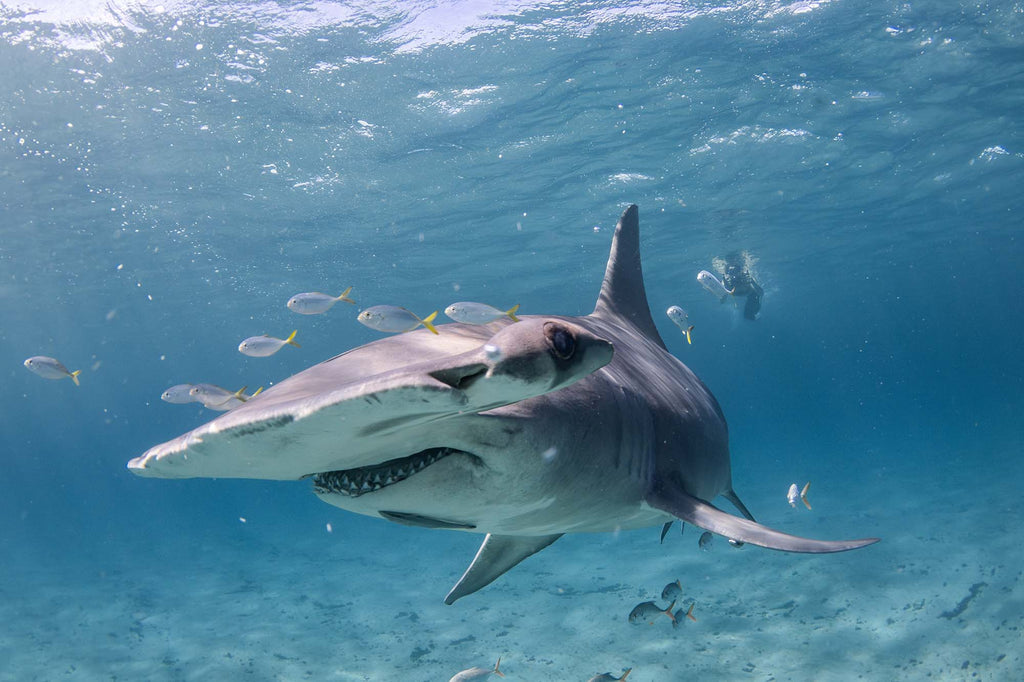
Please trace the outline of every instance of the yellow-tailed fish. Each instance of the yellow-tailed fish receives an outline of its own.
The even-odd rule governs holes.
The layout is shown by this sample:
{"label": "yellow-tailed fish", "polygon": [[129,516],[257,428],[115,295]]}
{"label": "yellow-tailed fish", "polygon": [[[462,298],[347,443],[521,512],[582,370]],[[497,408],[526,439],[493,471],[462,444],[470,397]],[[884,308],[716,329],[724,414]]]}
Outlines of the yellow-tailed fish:
{"label": "yellow-tailed fish", "polygon": [[677,580],[665,586],[662,592],[662,599],[676,601],[682,597],[682,590],[680,581],[677,578]]}
{"label": "yellow-tailed fish", "polygon": [[161,400],[174,404],[185,404],[198,401],[198,397],[193,395],[190,391],[194,388],[194,384],[179,384],[166,389],[161,395]]}
{"label": "yellow-tailed fish", "polygon": [[734,291],[727,289],[723,283],[713,274],[706,270],[701,270],[697,276],[698,282],[708,291],[720,299],[723,304]]}
{"label": "yellow-tailed fish", "polygon": [[82,370],[69,371],[61,362],[54,358],[45,356],[34,356],[25,360],[23,364],[27,369],[40,376],[47,379],[59,379],[70,378],[76,386],[80,385],[78,377]]}
{"label": "yellow-tailed fish", "polygon": [[808,510],[812,509],[807,497],[808,490],[811,482],[807,482],[801,490],[800,490],[795,482],[788,488],[787,499],[792,508],[796,508],[796,503],[798,499],[805,505]]}
{"label": "yellow-tailed fish", "polygon": [[695,326],[688,323],[688,316],[685,310],[678,306],[674,305],[667,309],[666,314],[680,329],[686,337],[688,344],[692,344],[691,333]]}
{"label": "yellow-tailed fish", "polygon": [[422,325],[435,334],[439,333],[432,323],[439,312],[435,311],[423,319],[419,317],[404,307],[388,305],[377,305],[363,310],[358,316],[358,321],[371,329],[384,332],[405,332],[413,330]]}
{"label": "yellow-tailed fish", "polygon": [[195,384],[190,391],[190,395],[194,401],[199,402],[209,409],[220,411],[227,411],[239,406],[262,391],[262,387],[251,395],[245,394],[247,385],[234,392],[212,384]]}
{"label": "yellow-tailed fish", "polygon": [[615,677],[610,673],[604,673],[596,675],[589,679],[587,682],[621,682],[625,680],[633,669],[628,667],[620,677]]}
{"label": "yellow-tailed fish", "polygon": [[460,672],[450,678],[449,682],[468,682],[472,680],[482,680],[492,675],[496,675],[503,678],[505,674],[501,672],[499,668],[501,658],[499,657],[495,666],[491,668],[474,667]]}
{"label": "yellow-tailed fish", "polygon": [[692,602],[685,614],[682,608],[678,609],[675,614],[675,618],[673,623],[673,627],[678,627],[683,621],[684,617],[694,622],[698,622],[693,613],[695,606],[695,602]]}
{"label": "yellow-tailed fish", "polygon": [[514,323],[519,321],[515,314],[519,307],[519,303],[505,311],[486,304],[474,302],[456,302],[445,308],[444,313],[454,321],[467,324],[480,325],[492,322],[503,317],[509,317]]}
{"label": "yellow-tailed fish", "polygon": [[667,616],[675,623],[676,618],[672,611],[675,605],[675,601],[672,602],[667,609],[662,609],[651,601],[647,601],[639,604],[632,610],[628,617],[629,622],[634,624],[641,623],[653,624],[659,614]]}
{"label": "yellow-tailed fish", "polygon": [[320,314],[326,312],[337,302],[342,301],[355,305],[355,301],[348,297],[353,287],[349,286],[337,297],[319,292],[309,292],[297,294],[289,299],[286,306],[294,312],[306,315]]}
{"label": "yellow-tailed fish", "polygon": [[297,348],[301,347],[294,339],[298,330],[294,330],[287,339],[282,339],[265,335],[249,337],[241,342],[238,347],[239,352],[251,357],[267,357],[273,355],[286,345],[290,345]]}

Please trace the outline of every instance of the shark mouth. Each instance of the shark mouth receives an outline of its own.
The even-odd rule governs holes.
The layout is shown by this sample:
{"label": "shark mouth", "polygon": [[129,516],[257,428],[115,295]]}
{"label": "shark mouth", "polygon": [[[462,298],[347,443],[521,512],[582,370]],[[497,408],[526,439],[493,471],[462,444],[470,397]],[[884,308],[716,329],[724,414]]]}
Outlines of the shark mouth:
{"label": "shark mouth", "polygon": [[352,469],[324,472],[313,475],[314,492],[318,494],[340,494],[350,497],[357,497],[370,492],[375,492],[413,476],[432,464],[452,454],[464,454],[478,464],[480,460],[476,455],[452,448],[431,448],[408,456],[387,461],[380,464]]}

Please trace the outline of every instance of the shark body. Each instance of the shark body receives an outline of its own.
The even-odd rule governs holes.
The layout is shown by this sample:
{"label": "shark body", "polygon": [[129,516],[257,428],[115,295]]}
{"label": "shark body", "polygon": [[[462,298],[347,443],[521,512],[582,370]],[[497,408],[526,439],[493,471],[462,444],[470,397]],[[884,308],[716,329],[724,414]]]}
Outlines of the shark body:
{"label": "shark body", "polygon": [[[638,207],[630,205],[618,222],[597,306],[588,316],[521,316],[518,323],[506,318],[486,325],[438,325],[439,335],[420,330],[378,340],[337,356],[286,379],[237,408],[128,462],[134,474],[169,478],[226,477],[290,480],[312,477],[314,492],[325,501],[344,509],[409,525],[487,533],[475,559],[445,599],[448,604],[485,586],[518,563],[569,532],[601,532],[657,526],[679,519],[734,540],[790,552],[823,553],[861,548],[878,540],[820,541],[788,535],[756,523],[732,488],[727,422],[714,396],[694,373],[666,350],[650,315],[640,266]],[[718,495],[730,500],[745,518],[729,514],[711,505]]]}

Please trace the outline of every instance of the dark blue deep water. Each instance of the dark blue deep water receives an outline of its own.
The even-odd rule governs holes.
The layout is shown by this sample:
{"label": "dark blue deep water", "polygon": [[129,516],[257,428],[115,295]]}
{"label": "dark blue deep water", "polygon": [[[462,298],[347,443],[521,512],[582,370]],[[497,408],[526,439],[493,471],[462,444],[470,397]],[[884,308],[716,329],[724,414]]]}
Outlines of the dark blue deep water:
{"label": "dark blue deep water", "polygon": [[[441,2],[127,2],[0,1],[0,661],[0,680],[441,680],[499,657],[508,680],[579,680],[632,667],[630,682],[692,679],[1013,679],[1021,669],[1024,449],[1024,307],[1024,10],[1019,2]],[[883,543],[851,554],[810,558],[718,544],[700,553],[694,528],[657,544],[658,529],[565,538],[482,591],[450,607],[440,602],[475,553],[480,536],[403,527],[347,513],[316,500],[308,482],[142,479],[125,470],[128,459],[213,417],[215,413],[159,400],[171,384],[270,385],[312,364],[377,338],[344,303],[322,316],[300,318],[283,305],[299,291],[352,292],[360,306],[391,302],[425,314],[457,300],[481,301],[531,314],[587,314],[594,306],[616,219],[631,202],[639,205],[647,294],[666,345],[710,386],[729,420],[735,487],[760,520],[793,533],[832,538],[880,536]],[[734,250],[751,253],[765,296],[757,322],[703,291],[694,276]],[[630,626],[628,611],[677,577],[696,604],[697,623]],[[295,327],[302,346],[268,358],[245,358],[235,348],[247,335],[287,335]],[[21,364],[32,355],[54,356],[81,373],[81,387],[32,375]],[[785,504],[788,484],[811,479],[812,513]],[[673,303],[686,308],[695,327],[690,346],[663,313]]]}

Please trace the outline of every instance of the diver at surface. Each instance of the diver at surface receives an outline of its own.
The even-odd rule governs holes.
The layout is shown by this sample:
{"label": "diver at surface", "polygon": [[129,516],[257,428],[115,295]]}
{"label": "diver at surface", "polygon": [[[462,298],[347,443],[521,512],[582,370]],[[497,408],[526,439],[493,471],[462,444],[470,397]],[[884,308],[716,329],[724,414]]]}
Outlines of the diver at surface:
{"label": "diver at surface", "polygon": [[731,252],[722,260],[715,264],[720,267],[723,277],[723,285],[737,297],[746,297],[744,309],[744,318],[751,320],[756,320],[761,308],[761,302],[764,292],[752,273],[751,267],[754,261],[748,252]]}

